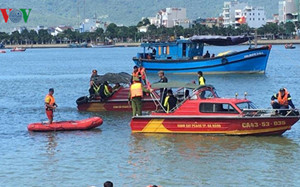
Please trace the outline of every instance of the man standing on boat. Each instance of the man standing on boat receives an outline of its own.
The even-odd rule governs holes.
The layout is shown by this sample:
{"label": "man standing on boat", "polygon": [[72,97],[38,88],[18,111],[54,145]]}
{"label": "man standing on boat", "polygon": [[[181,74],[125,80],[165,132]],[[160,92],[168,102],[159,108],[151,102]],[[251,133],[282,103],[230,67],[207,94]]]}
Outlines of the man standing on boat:
{"label": "man standing on boat", "polygon": [[[160,71],[159,70],[158,75],[160,79],[158,82],[161,83],[167,83],[168,81],[167,77],[165,77],[164,72],[165,71]],[[161,104],[163,104],[167,93],[167,89],[165,88],[161,88],[160,91],[160,100]]]}
{"label": "man standing on boat", "polygon": [[[290,106],[294,109],[295,109],[295,107],[292,101],[291,97],[286,88],[281,88],[277,94],[274,94],[271,98],[271,104],[274,110],[275,109],[289,109],[289,105]],[[277,102],[275,101],[276,99],[277,101]]]}
{"label": "man standing on boat", "polygon": [[139,70],[138,66],[135,66],[134,65],[132,74],[131,79],[131,83],[133,83],[133,79],[135,78],[139,78],[137,79],[141,80],[141,74]]}
{"label": "man standing on boat", "polygon": [[146,69],[142,66],[141,65],[138,69],[138,71],[139,71],[142,83],[145,85],[147,84],[146,81]]}
{"label": "man standing on boat", "polygon": [[204,77],[203,76],[203,72],[202,71],[198,71],[198,82],[200,86],[204,86],[205,85],[205,81],[206,81]]}
{"label": "man standing on boat", "polygon": [[54,117],[53,113],[55,109],[57,106],[56,102],[55,104],[55,99],[53,95],[54,93],[54,89],[52,88],[50,88],[48,93],[45,98],[45,102],[46,114],[49,120],[49,124],[52,124],[53,120],[53,115]]}
{"label": "man standing on boat", "polygon": [[129,95],[128,98],[129,99],[128,103],[130,104],[130,100],[131,101],[131,105],[133,114],[133,116],[141,116],[142,114],[142,104],[143,92],[151,93],[150,92],[150,91],[144,88],[139,78],[135,77],[133,77],[133,84],[131,84],[130,89]]}

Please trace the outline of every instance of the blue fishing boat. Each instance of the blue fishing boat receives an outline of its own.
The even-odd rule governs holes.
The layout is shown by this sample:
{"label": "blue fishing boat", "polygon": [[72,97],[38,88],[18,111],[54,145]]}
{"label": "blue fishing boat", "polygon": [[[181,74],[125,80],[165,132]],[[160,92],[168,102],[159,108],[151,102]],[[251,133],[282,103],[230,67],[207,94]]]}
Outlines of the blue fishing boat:
{"label": "blue fishing boat", "polygon": [[[198,71],[202,71],[208,74],[244,73],[264,73],[266,69],[268,59],[271,48],[271,45],[257,48],[251,48],[251,41],[254,37],[244,36],[194,36],[188,39],[181,39],[165,42],[152,42],[142,43],[141,46],[145,50],[141,53],[138,53],[136,57],[133,57],[133,60],[137,66],[142,66],[146,68],[147,72],[157,72],[162,70],[168,73],[181,73],[185,74],[190,73],[195,73]],[[208,56],[203,54],[204,44],[223,46],[237,45],[249,41],[250,45],[249,49],[241,51],[235,52],[228,51],[228,52],[221,53],[215,56]],[[146,51],[152,48],[152,53]]]}

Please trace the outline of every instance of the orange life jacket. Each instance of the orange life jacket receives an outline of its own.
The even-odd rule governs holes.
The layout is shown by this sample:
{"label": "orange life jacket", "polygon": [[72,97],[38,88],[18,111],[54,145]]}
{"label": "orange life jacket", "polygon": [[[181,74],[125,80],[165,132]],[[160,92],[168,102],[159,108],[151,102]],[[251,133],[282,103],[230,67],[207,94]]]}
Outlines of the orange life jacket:
{"label": "orange life jacket", "polygon": [[135,77],[139,79],[140,77],[140,71],[139,70],[136,72],[133,71],[132,73],[132,77]]}
{"label": "orange life jacket", "polygon": [[279,104],[281,105],[288,106],[288,96],[289,94],[285,88],[285,92],[283,98],[280,91],[279,93],[278,91],[278,95],[277,99]]}
{"label": "orange life jacket", "polygon": [[133,83],[130,87],[130,93],[131,99],[135,97],[143,97],[143,93],[142,84],[139,82],[135,83]]}
{"label": "orange life jacket", "polygon": [[139,68],[139,71],[141,75],[142,80],[145,80],[146,79],[145,68],[143,67],[144,68]]}
{"label": "orange life jacket", "polygon": [[[55,99],[53,95],[47,94],[49,95],[46,95],[45,99],[45,103],[47,103],[52,106],[54,106],[55,102]],[[46,106],[45,104],[46,108],[49,108]],[[51,101],[48,100],[49,98],[50,100]]]}

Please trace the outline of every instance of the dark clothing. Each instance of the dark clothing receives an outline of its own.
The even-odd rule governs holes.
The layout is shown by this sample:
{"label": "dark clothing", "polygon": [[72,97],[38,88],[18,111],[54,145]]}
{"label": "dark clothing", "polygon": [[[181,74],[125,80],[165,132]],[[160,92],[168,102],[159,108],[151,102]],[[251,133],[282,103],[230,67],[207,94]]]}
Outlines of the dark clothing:
{"label": "dark clothing", "polygon": [[168,112],[172,110],[172,109],[176,107],[177,102],[177,98],[173,95],[168,96],[166,97],[166,101],[165,102],[167,103],[164,103],[165,110]]}
{"label": "dark clothing", "polygon": [[[164,100],[167,94],[167,88],[161,88],[160,91],[160,101],[162,105],[164,102]],[[168,81],[167,77],[164,76],[164,77],[159,80],[158,82],[163,83],[167,83]]]}
{"label": "dark clothing", "polygon": [[[289,93],[287,98],[288,98],[288,106],[286,107],[286,106],[284,108],[287,108],[288,109],[288,106],[291,106],[292,108],[295,109],[295,107],[291,99],[291,97]],[[278,99],[278,96],[279,94],[278,93],[273,95],[271,98],[272,101],[274,101],[275,100]],[[273,107],[273,109],[278,109],[278,105],[282,107],[279,107],[279,108],[282,108],[283,105],[281,106],[279,103],[276,102],[278,105],[277,105],[274,103],[272,106]],[[284,95],[282,97],[284,97]],[[274,108],[274,107],[276,107],[276,108]],[[275,106],[274,105],[275,104]],[[276,106],[277,106],[277,107]]]}
{"label": "dark clothing", "polygon": [[99,77],[101,76],[98,75],[91,75],[90,80],[90,81],[94,81]]}
{"label": "dark clothing", "polygon": [[210,53],[207,51],[203,58],[210,58]]}

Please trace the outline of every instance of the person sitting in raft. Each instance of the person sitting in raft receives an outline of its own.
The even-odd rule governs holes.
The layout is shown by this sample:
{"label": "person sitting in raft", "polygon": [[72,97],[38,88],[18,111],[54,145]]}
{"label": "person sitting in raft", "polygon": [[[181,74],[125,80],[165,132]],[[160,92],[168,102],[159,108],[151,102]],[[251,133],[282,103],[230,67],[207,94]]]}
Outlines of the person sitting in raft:
{"label": "person sitting in raft", "polygon": [[[273,95],[271,98],[271,104],[274,110],[275,109],[289,109],[289,106],[291,106],[291,108],[295,109],[295,107],[292,101],[291,96],[288,92],[286,88],[281,88],[278,93]],[[281,111],[281,114],[285,115],[286,113],[286,111]],[[276,99],[277,101],[277,102],[275,101]]]}
{"label": "person sitting in raft", "polygon": [[173,94],[172,90],[168,90],[167,93],[167,95],[164,102],[164,107],[166,111],[166,113],[170,113],[168,112],[175,108],[177,103],[177,99]]}
{"label": "person sitting in raft", "polygon": [[210,52],[209,54],[208,49],[206,53],[203,57],[204,58],[210,58]]}
{"label": "person sitting in raft", "polygon": [[106,99],[111,96],[112,93],[111,92],[109,88],[108,82],[106,81],[102,84],[101,84],[99,92],[101,99]]}

